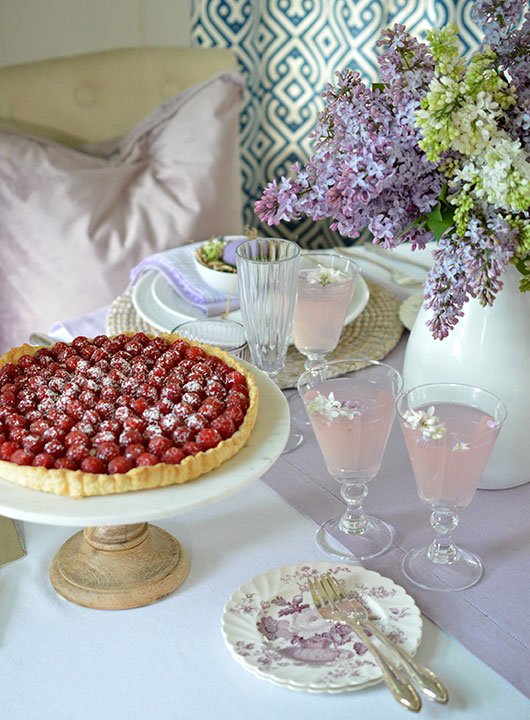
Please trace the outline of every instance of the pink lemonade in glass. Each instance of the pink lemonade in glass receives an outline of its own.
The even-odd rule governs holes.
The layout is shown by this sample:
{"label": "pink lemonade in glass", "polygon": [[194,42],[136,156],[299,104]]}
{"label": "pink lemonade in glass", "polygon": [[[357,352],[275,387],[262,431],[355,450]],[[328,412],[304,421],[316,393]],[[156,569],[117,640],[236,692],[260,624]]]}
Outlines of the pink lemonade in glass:
{"label": "pink lemonade in glass", "polygon": [[453,542],[452,536],[459,523],[459,512],[471,502],[506,416],[506,407],[503,401],[489,391],[473,386],[456,383],[431,383],[417,386],[401,393],[396,402],[396,408],[420,499],[431,511],[430,525],[435,535],[430,543],[416,547],[405,554],[402,563],[403,572],[410,581],[423,588],[440,591],[459,591],[472,586],[482,578],[483,566],[479,556]]}
{"label": "pink lemonade in glass", "polygon": [[365,513],[363,505],[368,493],[368,484],[379,471],[395,414],[395,400],[401,389],[402,379],[398,372],[386,364],[361,358],[348,358],[315,365],[306,370],[298,380],[298,392],[312,426],[328,472],[339,482],[341,497],[345,504],[343,513],[324,521],[316,531],[315,538],[320,548],[334,557],[348,560],[361,561],[376,557],[387,550],[392,545],[393,531],[391,526],[379,518]]}
{"label": "pink lemonade in glass", "polygon": [[[463,509],[471,502],[496,440],[500,427],[493,417],[480,409],[467,405],[442,401],[435,406],[436,419],[446,430],[440,438],[425,437],[421,426],[414,428],[403,421],[402,428],[420,499],[427,505],[433,508],[447,507]],[[428,411],[429,407],[425,405],[414,409],[419,413]]]}
{"label": "pink lemonade in glass", "polygon": [[312,281],[312,270],[302,270],[299,275],[298,286],[298,296],[293,329],[293,338],[295,345],[300,352],[307,355],[324,355],[334,349],[337,345],[343,328],[346,315],[352,299],[355,285],[355,280],[342,273],[337,276],[328,285]]}
{"label": "pink lemonade in glass", "polygon": [[305,364],[306,370],[323,361],[326,355],[335,349],[339,341],[361,269],[353,261],[336,253],[305,251],[300,255],[300,267],[298,277],[298,294],[293,327],[293,342],[298,351],[308,357]]}
{"label": "pink lemonade in glass", "polygon": [[[314,386],[304,395],[304,403],[329,473],[338,480],[361,478],[366,480],[375,476],[379,470],[394,416],[394,395],[391,391],[361,380],[336,378],[328,380]],[[341,406],[336,417],[330,417],[334,413],[318,412],[318,397],[325,397],[329,402],[330,396]]]}

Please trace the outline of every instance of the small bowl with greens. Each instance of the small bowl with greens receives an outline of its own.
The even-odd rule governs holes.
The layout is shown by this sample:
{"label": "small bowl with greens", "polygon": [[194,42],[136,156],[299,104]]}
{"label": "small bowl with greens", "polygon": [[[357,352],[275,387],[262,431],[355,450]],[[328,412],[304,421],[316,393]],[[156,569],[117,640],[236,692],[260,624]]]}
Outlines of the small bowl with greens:
{"label": "small bowl with greens", "polygon": [[236,260],[235,249],[241,243],[249,238],[245,235],[225,235],[216,237],[200,245],[195,252],[195,258],[197,270],[204,281],[211,287],[227,295],[238,295]]}

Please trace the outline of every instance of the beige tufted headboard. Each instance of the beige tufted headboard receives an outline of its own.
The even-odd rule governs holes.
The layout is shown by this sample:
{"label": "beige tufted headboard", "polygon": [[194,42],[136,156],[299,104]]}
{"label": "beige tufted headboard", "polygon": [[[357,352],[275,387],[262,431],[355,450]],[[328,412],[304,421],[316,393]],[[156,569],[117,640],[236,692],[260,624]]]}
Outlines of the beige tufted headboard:
{"label": "beige tufted headboard", "polygon": [[122,136],[164,100],[193,85],[205,80],[221,71],[237,69],[237,61],[234,54],[228,49],[200,48],[143,47],[111,50],[47,60],[0,68],[0,125],[51,139],[72,147]]}

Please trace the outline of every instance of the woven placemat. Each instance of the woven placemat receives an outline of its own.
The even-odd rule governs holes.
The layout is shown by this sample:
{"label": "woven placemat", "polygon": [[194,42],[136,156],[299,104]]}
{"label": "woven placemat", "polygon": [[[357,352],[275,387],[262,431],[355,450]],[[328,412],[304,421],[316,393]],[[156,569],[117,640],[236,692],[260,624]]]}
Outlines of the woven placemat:
{"label": "woven placemat", "polygon": [[[330,360],[337,360],[350,357],[364,357],[371,360],[381,360],[396,346],[403,332],[403,326],[399,318],[399,309],[400,301],[385,287],[367,279],[370,295],[369,300],[364,310],[355,321],[345,326],[337,348],[326,357]],[[137,332],[141,331],[158,334],[157,330],[139,316],[132,302],[132,289],[128,289],[111,304],[106,316],[107,334],[118,334],[126,331]],[[287,352],[285,371],[276,379],[282,389],[295,387],[299,376],[304,371],[305,357],[292,345]]]}

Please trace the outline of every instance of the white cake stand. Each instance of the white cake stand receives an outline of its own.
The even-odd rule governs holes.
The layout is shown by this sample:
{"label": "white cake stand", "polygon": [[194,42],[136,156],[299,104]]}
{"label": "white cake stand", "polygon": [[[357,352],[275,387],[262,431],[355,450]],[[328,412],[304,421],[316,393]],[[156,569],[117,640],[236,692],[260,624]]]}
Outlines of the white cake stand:
{"label": "white cake stand", "polygon": [[50,569],[50,579],[56,591],[68,600],[87,607],[105,609],[126,609],[150,604],[173,592],[185,579],[189,570],[189,562],[185,551],[173,536],[146,521],[164,518],[202,507],[235,493],[265,473],[280,455],[288,439],[290,423],[288,405],[281,391],[265,374],[247,363],[240,361],[252,371],[259,389],[259,410],[256,425],[247,443],[238,454],[213,471],[190,483],[157,489],[75,499],[26,488],[0,478],[0,514],[16,519],[45,524],[65,526],[84,526],[84,530],[71,537],[57,552]]}

